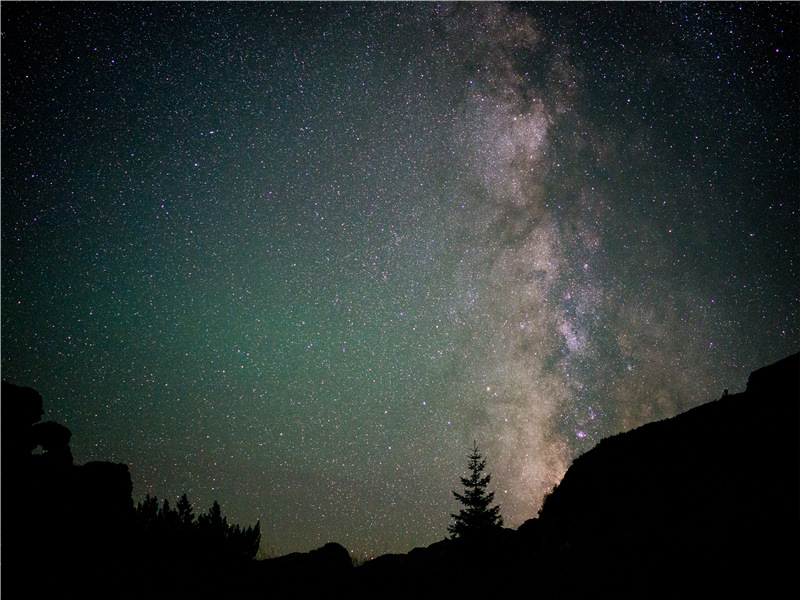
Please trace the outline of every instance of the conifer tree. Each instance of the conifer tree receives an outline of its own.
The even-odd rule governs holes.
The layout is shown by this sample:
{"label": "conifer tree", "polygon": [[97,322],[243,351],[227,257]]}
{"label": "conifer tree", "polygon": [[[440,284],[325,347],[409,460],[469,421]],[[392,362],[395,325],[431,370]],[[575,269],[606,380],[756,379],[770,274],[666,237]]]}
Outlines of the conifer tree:
{"label": "conifer tree", "polygon": [[470,471],[470,477],[461,477],[461,482],[464,487],[464,494],[453,491],[453,495],[464,507],[456,514],[450,514],[456,520],[447,528],[452,538],[463,537],[498,528],[503,528],[503,519],[500,513],[500,505],[489,508],[494,499],[494,492],[487,493],[486,489],[491,480],[491,474],[482,475],[486,465],[486,461],[478,450],[477,444],[475,441],[469,457],[468,467]]}
{"label": "conifer tree", "polygon": [[180,521],[178,511],[175,509],[170,507],[169,500],[164,498],[162,507],[159,512],[159,518],[165,528],[172,530],[178,529]]}
{"label": "conifer tree", "polygon": [[202,514],[197,518],[198,530],[205,539],[221,547],[225,539],[229,534],[229,527],[226,517],[222,516],[220,505],[215,499],[207,514]]}
{"label": "conifer tree", "polygon": [[159,505],[157,496],[151,496],[147,492],[146,499],[142,502],[138,502],[136,509],[136,519],[139,526],[142,530],[150,530],[156,527],[159,515]]}
{"label": "conifer tree", "polygon": [[192,506],[188,499],[188,498],[185,492],[178,501],[177,506],[178,515],[182,528],[186,530],[190,529],[194,522],[194,515]]}

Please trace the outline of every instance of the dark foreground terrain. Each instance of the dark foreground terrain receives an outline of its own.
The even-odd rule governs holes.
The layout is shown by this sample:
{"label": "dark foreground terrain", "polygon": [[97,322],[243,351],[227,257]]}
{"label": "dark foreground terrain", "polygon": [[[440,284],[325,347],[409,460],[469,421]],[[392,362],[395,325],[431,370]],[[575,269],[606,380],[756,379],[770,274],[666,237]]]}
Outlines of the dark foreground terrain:
{"label": "dark foreground terrain", "polygon": [[[346,549],[332,542],[313,552],[260,561],[242,560],[223,554],[194,555],[178,543],[168,553],[135,527],[130,477],[126,466],[100,462],[75,467],[68,447],[69,429],[40,422],[41,398],[36,392],[4,383],[2,403],[3,451],[2,591],[25,590],[24,596],[32,598],[60,595],[121,598],[300,597],[420,598],[458,594],[547,598],[592,596],[645,598],[750,596],[773,597],[795,589],[800,527],[800,354],[751,373],[746,391],[698,407],[680,415],[605,439],[575,461],[546,501],[538,518],[527,521],[518,530],[502,529],[478,539],[445,540],[403,555],[385,555],[354,569]],[[48,450],[43,457],[30,454],[37,444]]]}

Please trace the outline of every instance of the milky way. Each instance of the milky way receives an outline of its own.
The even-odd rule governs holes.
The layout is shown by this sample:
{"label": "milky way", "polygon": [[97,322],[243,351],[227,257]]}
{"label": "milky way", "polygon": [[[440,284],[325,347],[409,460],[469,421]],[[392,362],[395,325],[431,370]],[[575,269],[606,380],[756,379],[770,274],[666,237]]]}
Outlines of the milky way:
{"label": "milky way", "polygon": [[3,6],[2,161],[2,377],[42,393],[47,417],[71,428],[75,461],[110,460],[129,464],[136,502],[149,493],[173,500],[185,491],[200,512],[217,499],[231,522],[262,522],[264,552],[281,554],[337,540],[357,555],[404,551],[443,538],[473,439],[484,452],[507,526],[532,518],[573,459],[610,435],[743,389],[749,372],[798,350],[798,82],[796,5],[514,4],[68,4],[64,6],[21,4]]}

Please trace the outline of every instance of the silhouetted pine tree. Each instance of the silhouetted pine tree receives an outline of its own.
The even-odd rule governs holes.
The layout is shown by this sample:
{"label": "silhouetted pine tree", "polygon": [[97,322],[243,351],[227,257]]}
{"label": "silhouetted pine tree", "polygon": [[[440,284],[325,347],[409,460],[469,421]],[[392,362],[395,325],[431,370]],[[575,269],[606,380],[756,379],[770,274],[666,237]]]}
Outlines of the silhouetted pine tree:
{"label": "silhouetted pine tree", "polygon": [[201,561],[254,559],[257,554],[261,538],[260,521],[254,526],[243,528],[236,524],[229,524],[226,517],[222,515],[219,503],[215,501],[207,513],[201,514],[195,519],[192,506],[185,493],[178,501],[173,509],[166,498],[160,508],[157,497],[147,494],[146,499],[138,504],[135,513],[141,548],[158,547],[163,553],[165,566],[168,562],[191,563]]}
{"label": "silhouetted pine tree", "polygon": [[194,515],[192,506],[188,499],[187,495],[184,493],[179,500],[176,505],[178,516],[182,529],[186,530],[190,529],[194,521]]}
{"label": "silhouetted pine tree", "polygon": [[468,466],[471,473],[469,477],[461,477],[461,482],[465,489],[463,495],[453,491],[453,495],[464,507],[456,514],[450,514],[456,520],[447,529],[453,538],[469,536],[478,533],[503,527],[503,519],[500,513],[500,505],[489,508],[494,499],[494,492],[486,492],[487,487],[491,480],[491,474],[482,475],[486,465],[486,461],[478,450],[476,441],[469,456]]}
{"label": "silhouetted pine tree", "polygon": [[171,530],[176,530],[179,528],[180,524],[179,514],[177,510],[170,507],[168,499],[165,498],[161,510],[160,508],[159,516],[165,528]]}
{"label": "silhouetted pine tree", "polygon": [[257,521],[255,527],[250,526],[245,529],[241,529],[238,524],[229,529],[229,533],[227,541],[230,552],[235,556],[250,559],[254,558],[259,548],[261,535],[260,530],[260,521]]}
{"label": "silhouetted pine tree", "polygon": [[159,515],[159,507],[158,500],[156,496],[151,497],[148,492],[144,501],[138,503],[135,512],[137,524],[140,530],[147,531],[153,530],[158,521]]}
{"label": "silhouetted pine tree", "polygon": [[223,557],[237,560],[242,558],[249,559],[254,558],[259,548],[261,535],[259,521],[255,526],[243,529],[238,525],[228,525],[227,518],[221,515],[221,509],[216,499],[207,513],[199,515],[197,519],[197,527],[200,537],[200,543],[209,549],[209,552],[220,552]]}
{"label": "silhouetted pine tree", "polygon": [[199,516],[197,520],[198,529],[205,539],[211,540],[221,546],[222,542],[226,536],[228,528],[227,518],[221,515],[221,509],[219,503],[215,500],[208,512]]}

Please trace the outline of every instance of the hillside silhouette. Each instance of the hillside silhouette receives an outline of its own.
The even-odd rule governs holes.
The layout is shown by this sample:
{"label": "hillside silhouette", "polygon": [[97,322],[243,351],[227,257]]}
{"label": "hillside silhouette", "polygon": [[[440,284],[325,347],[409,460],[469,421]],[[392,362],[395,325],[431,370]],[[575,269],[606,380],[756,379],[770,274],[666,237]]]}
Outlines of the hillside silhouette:
{"label": "hillside silhouette", "polygon": [[510,594],[539,598],[616,597],[659,598],[740,595],[744,592],[770,597],[793,581],[798,558],[797,539],[800,532],[800,353],[751,373],[745,392],[728,395],[671,418],[607,438],[576,460],[546,500],[537,519],[528,520],[516,531],[505,529],[475,543],[449,539],[405,554],[381,556],[355,570],[361,598],[384,583],[395,598],[413,595],[427,597],[445,593],[472,594]]}
{"label": "hillside silhouette", "polygon": [[577,458],[540,510],[537,552],[540,568],[547,572],[552,591],[571,597],[599,589],[628,589],[631,595],[670,597],[680,594],[722,596],[748,590],[768,597],[793,577],[798,558],[797,539],[800,511],[800,353],[752,373],[744,393],[728,395],[671,418],[602,440],[594,449]]}
{"label": "hillside silhouette", "polygon": [[539,515],[514,530],[495,526],[475,535],[447,539],[409,553],[384,555],[355,568],[346,549],[333,541],[314,551],[255,561],[259,529],[228,526],[216,503],[206,514],[196,515],[185,495],[174,508],[149,496],[134,509],[127,465],[98,462],[75,466],[69,449],[70,431],[61,424],[42,422],[42,398],[36,391],[2,382],[3,506],[2,543],[3,591],[22,589],[32,599],[79,592],[81,597],[195,597],[314,598],[339,593],[361,598],[421,598],[458,594],[552,598],[594,596],[659,598],[740,595],[774,596],[792,582],[798,558],[797,542],[800,531],[800,353],[751,373],[745,392],[727,395],[676,416],[607,438],[576,460],[545,501]]}

